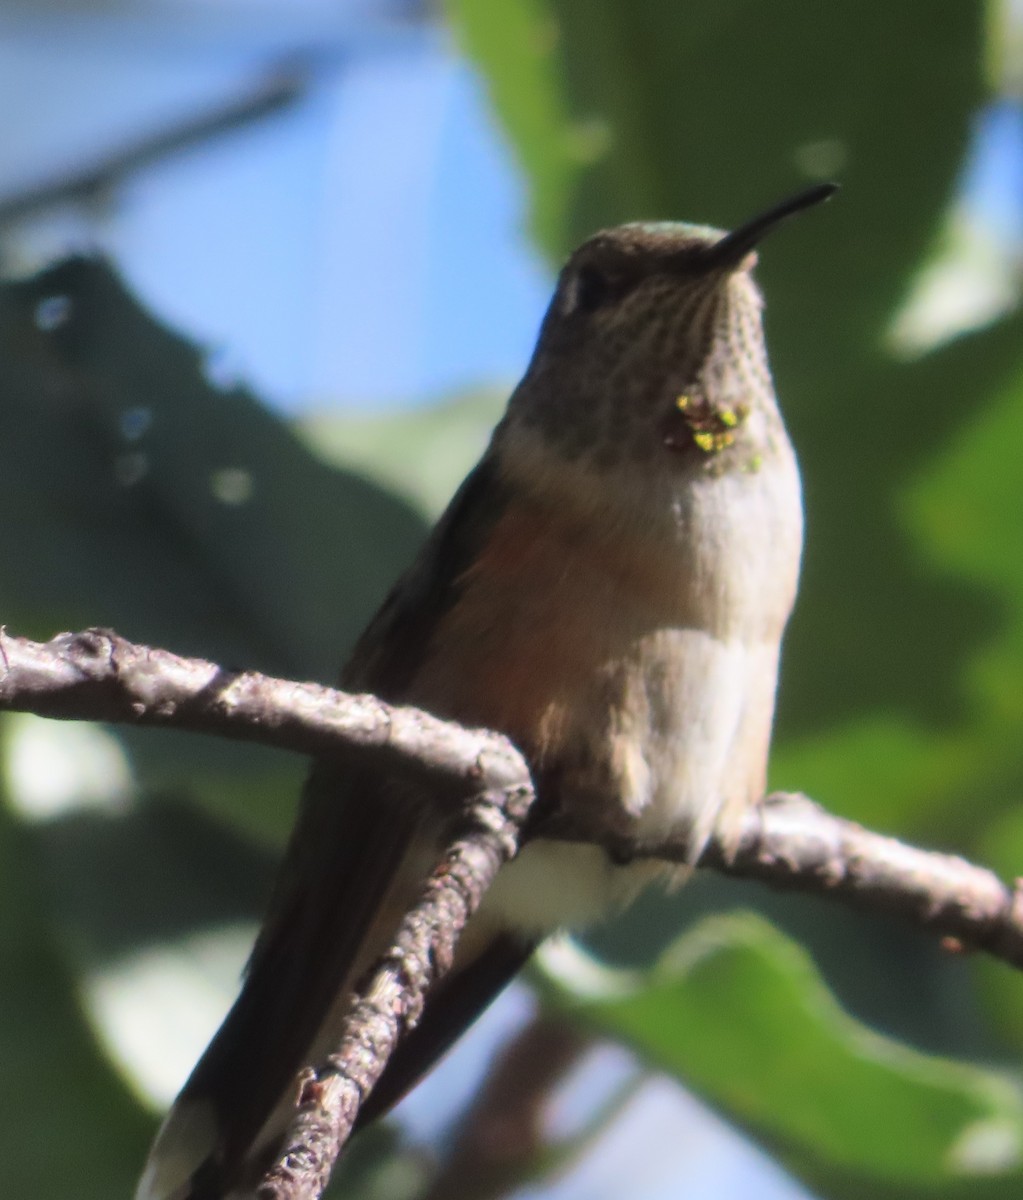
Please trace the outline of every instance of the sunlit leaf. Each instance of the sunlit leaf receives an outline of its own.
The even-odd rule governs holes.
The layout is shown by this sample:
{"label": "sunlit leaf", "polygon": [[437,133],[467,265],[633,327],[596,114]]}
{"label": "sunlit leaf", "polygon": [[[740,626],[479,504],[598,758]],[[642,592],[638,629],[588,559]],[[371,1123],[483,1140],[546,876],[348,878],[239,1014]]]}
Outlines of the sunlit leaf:
{"label": "sunlit leaf", "polygon": [[706,919],[674,944],[650,978],[609,971],[602,990],[598,973],[570,1003],[583,1018],[623,1038],[654,1065],[678,1075],[783,1154],[783,1160],[811,1179],[837,1174],[848,1179],[921,1185],[1002,1176],[1023,1184],[1023,1093],[1003,1075],[966,1064],[925,1056],[871,1031],[845,1014],[821,982],[805,952],[757,916],[746,914]]}

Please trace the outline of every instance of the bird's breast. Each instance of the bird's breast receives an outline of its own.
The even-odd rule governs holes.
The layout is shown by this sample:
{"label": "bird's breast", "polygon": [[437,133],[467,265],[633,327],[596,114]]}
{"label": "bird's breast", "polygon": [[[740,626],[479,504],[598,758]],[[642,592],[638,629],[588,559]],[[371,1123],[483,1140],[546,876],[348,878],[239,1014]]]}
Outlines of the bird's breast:
{"label": "bird's breast", "polygon": [[441,715],[504,731],[523,749],[540,778],[554,779],[560,804],[620,833],[648,839],[686,830],[696,853],[722,810],[739,809],[763,793],[780,639],[794,595],[801,540],[801,515],[794,461],[760,470],[691,480],[674,495],[663,496],[655,520],[595,520],[591,510],[533,494],[507,505],[459,585],[458,599],[440,621],[407,699]]}

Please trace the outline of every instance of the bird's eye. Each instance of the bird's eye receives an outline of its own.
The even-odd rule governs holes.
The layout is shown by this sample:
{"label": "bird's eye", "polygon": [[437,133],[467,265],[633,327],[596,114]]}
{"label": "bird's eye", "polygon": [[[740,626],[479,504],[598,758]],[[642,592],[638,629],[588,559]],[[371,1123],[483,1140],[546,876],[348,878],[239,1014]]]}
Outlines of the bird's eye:
{"label": "bird's eye", "polygon": [[574,312],[592,313],[620,301],[638,281],[631,273],[609,273],[591,264],[585,264],[578,268],[565,294],[562,311],[567,314]]}
{"label": "bird's eye", "polygon": [[610,302],[616,290],[607,275],[591,265],[587,265],[580,268],[576,276],[575,285],[574,307],[579,311],[592,312]]}
{"label": "bird's eye", "polygon": [[624,297],[636,283],[637,279],[632,273],[623,271],[607,271],[590,263],[584,263],[574,270],[562,284],[560,311],[565,316],[577,313],[589,314],[616,303]]}

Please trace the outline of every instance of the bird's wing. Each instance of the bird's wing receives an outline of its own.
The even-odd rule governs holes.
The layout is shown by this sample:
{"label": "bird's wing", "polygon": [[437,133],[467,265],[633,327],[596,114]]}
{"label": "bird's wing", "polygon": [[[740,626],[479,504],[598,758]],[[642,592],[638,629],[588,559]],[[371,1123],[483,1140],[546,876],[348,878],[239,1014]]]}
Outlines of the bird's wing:
{"label": "bird's wing", "polygon": [[[344,1014],[346,996],[358,977],[387,945],[432,863],[424,858],[417,835],[430,812],[370,769],[324,760],[315,765],[304,791],[300,812],[240,996],[184,1087],[154,1147],[137,1200],[217,1200],[261,1164],[252,1161],[270,1148],[295,1100],[297,1074],[325,1053]],[[506,502],[492,459],[485,458],[462,485],[416,561],[392,591],[360,639],[342,678],[343,685],[399,702],[414,679],[441,618],[459,598],[461,578],[476,559]],[[532,948],[507,935],[488,942],[480,954],[441,984],[420,1026],[399,1048],[374,1095],[370,1116],[380,1115],[415,1083],[520,967]]]}

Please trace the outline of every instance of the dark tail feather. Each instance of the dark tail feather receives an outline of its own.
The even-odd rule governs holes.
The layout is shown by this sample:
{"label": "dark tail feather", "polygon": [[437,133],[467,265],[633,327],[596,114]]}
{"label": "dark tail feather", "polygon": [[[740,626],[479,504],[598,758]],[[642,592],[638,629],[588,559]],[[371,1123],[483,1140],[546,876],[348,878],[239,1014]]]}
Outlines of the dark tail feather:
{"label": "dark tail feather", "polygon": [[296,1091],[297,1075],[319,1051],[326,1027],[339,1013],[338,1000],[352,987],[354,974],[385,947],[395,929],[380,919],[381,910],[398,914],[415,892],[415,884],[401,871],[420,820],[410,805],[392,805],[368,777],[337,774],[338,768],[316,768],[308,784],[303,809],[239,997],[182,1090],[155,1142],[135,1200],[219,1200],[244,1180],[276,1131],[266,1124]]}
{"label": "dark tail feather", "polygon": [[[298,1093],[298,1074],[329,1052],[344,1014],[344,998],[360,975],[391,941],[402,914],[419,893],[421,864],[411,862],[420,819],[413,805],[397,802],[371,778],[337,774],[337,768],[318,767],[309,781],[305,803],[239,997],[182,1090],[155,1142],[135,1200],[220,1200],[250,1183],[272,1151]],[[410,1090],[523,965],[533,947],[507,934],[494,934],[435,989],[420,1023],[399,1047],[361,1113],[359,1127],[383,1114]]]}
{"label": "dark tail feather", "polygon": [[[272,1048],[272,1061],[283,1061],[280,1020],[281,992],[262,960],[180,1095],[154,1148],[136,1200],[221,1200],[262,1168],[262,1154],[251,1155],[256,1137],[302,1064],[283,1081],[267,1070],[270,1060],[258,1051],[261,1043]],[[419,1025],[403,1040],[359,1114],[356,1131],[385,1114],[411,1090],[493,1000],[530,957],[533,946],[510,935],[498,935],[468,965],[442,981],[432,995]],[[188,1139],[199,1137],[198,1150],[187,1144]],[[184,1175],[175,1172],[176,1163],[183,1164]],[[289,1043],[305,1040],[290,1036]]]}

